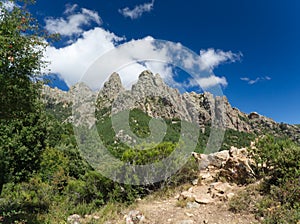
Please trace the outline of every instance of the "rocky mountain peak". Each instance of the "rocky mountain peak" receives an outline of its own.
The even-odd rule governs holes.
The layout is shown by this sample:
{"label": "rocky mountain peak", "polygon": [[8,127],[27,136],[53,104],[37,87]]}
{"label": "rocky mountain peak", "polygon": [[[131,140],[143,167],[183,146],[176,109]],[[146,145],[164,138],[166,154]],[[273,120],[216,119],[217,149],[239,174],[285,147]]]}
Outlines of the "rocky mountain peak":
{"label": "rocky mountain peak", "polygon": [[153,78],[154,75],[153,74],[150,70],[145,70],[142,72],[141,73],[139,76],[139,80],[140,79],[144,77]]}
{"label": "rocky mountain peak", "polygon": [[164,93],[172,91],[174,89],[172,89],[166,85],[162,79],[159,74],[154,75],[151,71],[147,70],[142,72],[139,76],[137,83],[132,86],[131,92],[136,95],[140,95],[140,94],[144,96],[147,95],[160,95]]}
{"label": "rocky mountain peak", "polygon": [[101,105],[101,106],[108,107],[111,102],[117,97],[119,93],[125,91],[125,90],[122,84],[120,77],[118,73],[114,72],[104,84],[98,95],[98,103],[102,104]]}
{"label": "rocky mountain peak", "polygon": [[[86,83],[82,82],[78,82],[80,83],[76,83],[75,85],[71,87],[69,91],[68,91],[70,95],[74,96],[75,95],[93,95],[94,93],[89,87]],[[82,94],[79,94],[80,93]]]}
{"label": "rocky mountain peak", "polygon": [[106,81],[103,88],[118,87],[120,87],[118,88],[122,87],[122,83],[120,77],[118,73],[115,72],[111,74],[107,82]]}
{"label": "rocky mountain peak", "polygon": [[125,90],[122,84],[119,74],[113,73],[105,83],[103,87],[98,94],[89,89],[85,84],[80,83],[73,87],[67,92],[58,93],[59,89],[50,90],[49,88],[45,88],[44,94],[49,96],[44,99],[51,100],[55,103],[63,102],[67,105],[71,105],[67,101],[71,100],[74,94],[78,96],[78,90],[82,93],[77,101],[80,109],[82,108],[85,114],[89,114],[87,110],[89,110],[87,105],[82,106],[81,99],[85,103],[83,97],[89,96],[89,102],[96,100],[96,109],[101,115],[106,116],[125,110],[130,110],[134,108],[142,110],[150,116],[171,119],[178,119],[196,123],[203,127],[209,125],[218,120],[218,125],[227,129],[231,129],[243,132],[262,133],[269,133],[273,134],[280,133],[289,136],[294,140],[300,142],[299,127],[290,125],[285,125],[279,124],[274,121],[255,112],[248,114],[242,112],[236,108],[232,107],[225,96],[215,96],[207,92],[199,94],[194,92],[181,94],[177,89],[172,88],[165,84],[159,74],[154,75],[151,71],[147,70],[140,74],[137,82],[132,86],[131,90]]}

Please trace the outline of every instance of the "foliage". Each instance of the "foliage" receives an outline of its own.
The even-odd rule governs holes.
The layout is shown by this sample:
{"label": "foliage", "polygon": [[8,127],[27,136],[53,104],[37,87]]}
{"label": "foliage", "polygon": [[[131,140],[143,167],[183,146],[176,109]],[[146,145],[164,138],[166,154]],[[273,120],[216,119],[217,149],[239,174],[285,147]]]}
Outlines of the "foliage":
{"label": "foliage", "polygon": [[[263,137],[257,142],[256,147],[252,149],[253,157],[255,161],[256,165],[254,169],[261,182],[256,190],[255,194],[260,194],[260,197],[256,197],[252,198],[248,195],[244,196],[240,194],[231,202],[232,209],[237,211],[250,209],[245,204],[255,204],[253,211],[259,216],[264,217],[263,223],[297,223],[300,219],[300,147],[289,140],[279,139],[269,135]],[[244,191],[244,195],[254,191]]]}
{"label": "foliage", "polygon": [[12,183],[5,186],[4,190],[3,195],[6,195],[1,199],[0,206],[0,216],[4,216],[4,223],[12,223],[18,220],[22,220],[27,223],[38,223],[36,215],[38,213],[45,213],[51,205],[52,201],[53,190],[52,187],[45,183],[38,177],[32,177],[28,182],[24,182],[17,184]]}
{"label": "foliage", "polygon": [[46,45],[43,39],[38,26],[35,20],[27,10],[24,4],[17,7],[17,2],[13,2],[15,7],[10,11],[3,6],[3,2],[0,2],[0,101],[0,131],[1,135],[0,142],[0,166],[4,169],[1,169],[0,188],[0,195],[3,184],[9,181],[19,182],[28,180],[39,168],[40,156],[46,145],[47,131],[45,119],[39,100],[39,93],[40,83],[35,79],[38,74],[40,74],[45,63],[42,58]]}
{"label": "foliage", "polygon": [[227,129],[225,132],[224,141],[222,145],[221,150],[229,150],[231,146],[234,146],[238,148],[245,147],[250,145],[251,141],[255,141],[254,140],[256,136],[252,133],[242,132],[235,130],[231,129]]}
{"label": "foliage", "polygon": [[45,63],[42,58],[46,45],[39,30],[39,28],[35,20],[27,10],[25,7],[19,7],[15,6],[11,12],[4,8],[2,2],[0,2],[0,75],[0,102],[1,106],[0,113],[0,119],[9,118],[22,117],[25,113],[34,112],[36,100],[38,96],[38,88],[35,87],[36,83],[32,82],[36,75],[40,74]]}
{"label": "foliage", "polygon": [[256,148],[258,148],[253,150],[254,158],[256,162],[256,167],[257,171],[260,176],[269,176],[270,178],[268,182],[271,184],[279,185],[283,180],[283,183],[286,179],[297,178],[300,174],[300,151],[299,146],[297,146],[289,140],[276,139],[275,137],[268,135],[258,141]]}
{"label": "foliage", "polygon": [[258,191],[257,186],[250,185],[245,188],[246,189],[241,190],[235,194],[233,198],[229,201],[229,210],[236,213],[247,212],[253,212],[253,213],[257,211],[256,205],[260,197],[260,195]]}
{"label": "foliage", "polygon": [[176,146],[175,144],[166,142],[164,142],[157,145],[145,144],[140,145],[135,147],[136,148],[131,148],[127,150],[123,153],[122,160],[123,161],[133,165],[143,165],[160,161],[168,156],[172,153]]}
{"label": "foliage", "polygon": [[24,119],[4,120],[0,120],[0,131],[1,135],[0,142],[0,153],[1,157],[0,164],[4,168],[0,170],[2,178],[4,182],[0,183],[0,193],[3,184],[7,181],[19,182],[28,180],[40,167],[41,155],[46,145],[46,141],[45,139],[47,135],[46,124],[43,115],[37,112],[35,113],[29,113]]}
{"label": "foliage", "polygon": [[46,96],[43,96],[44,100],[48,101],[47,102],[45,106],[46,112],[50,115],[54,116],[55,118],[56,119],[61,122],[65,122],[69,116],[70,117],[72,114],[72,105],[71,103],[67,104],[62,102],[56,103],[53,99],[48,96],[44,95]]}

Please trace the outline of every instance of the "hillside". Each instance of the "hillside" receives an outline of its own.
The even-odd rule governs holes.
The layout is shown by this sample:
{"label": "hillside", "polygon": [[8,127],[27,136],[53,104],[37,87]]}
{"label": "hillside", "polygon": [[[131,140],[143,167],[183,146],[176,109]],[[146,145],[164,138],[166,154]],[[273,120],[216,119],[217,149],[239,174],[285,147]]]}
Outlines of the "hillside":
{"label": "hillside", "polygon": [[[44,104],[39,103],[36,111],[26,115],[24,119],[1,120],[1,130],[0,163],[2,175],[0,179],[0,221],[6,224],[15,223],[117,223],[136,224],[140,218],[145,218],[145,223],[247,223],[251,222],[274,223],[295,223],[299,222],[300,194],[298,181],[300,168],[299,137],[299,127],[287,124],[279,124],[270,119],[255,113],[246,114],[231,106],[225,97],[215,97],[208,93],[180,93],[166,85],[159,76],[146,71],[141,74],[137,83],[129,91],[123,88],[118,74],[114,73],[98,93],[91,91],[84,83],[79,83],[66,92],[44,86],[42,98]],[[210,146],[214,153],[209,153],[204,149]]]}
{"label": "hillside", "polygon": [[44,86],[44,97],[48,110],[53,112],[57,117],[63,121],[71,121],[75,119],[71,116],[74,96],[82,97],[75,102],[81,106],[78,110],[82,117],[76,120],[77,124],[85,123],[89,126],[95,122],[95,116],[91,115],[88,105],[90,101],[95,108],[96,117],[98,121],[117,113],[126,110],[138,109],[150,117],[155,118],[162,118],[171,121],[183,120],[198,124],[202,133],[208,132],[210,127],[215,127],[225,129],[229,132],[252,134],[258,136],[264,134],[271,134],[280,137],[287,137],[300,144],[300,126],[281,123],[277,123],[271,119],[254,112],[247,114],[242,112],[238,109],[232,107],[225,96],[220,97],[216,97],[209,93],[196,94],[195,92],[181,94],[179,91],[168,86],[164,82],[158,74],[154,75],[149,71],[144,71],[139,77],[137,83],[132,86],[131,90],[125,90],[117,73],[112,74],[98,94],[92,91],[83,83],[75,85],[67,92]]}

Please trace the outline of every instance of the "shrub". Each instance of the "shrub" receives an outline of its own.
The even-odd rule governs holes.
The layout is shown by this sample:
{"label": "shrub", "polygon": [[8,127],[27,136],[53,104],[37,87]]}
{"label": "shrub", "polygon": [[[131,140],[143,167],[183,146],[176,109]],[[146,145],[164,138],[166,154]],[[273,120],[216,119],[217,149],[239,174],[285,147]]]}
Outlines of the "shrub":
{"label": "shrub", "polygon": [[251,150],[256,165],[254,169],[261,182],[254,188],[250,188],[248,187],[233,197],[229,203],[230,209],[235,212],[250,211],[254,213],[259,217],[263,217],[262,222],[266,224],[282,224],[299,223],[300,217],[300,147],[289,140],[275,138],[275,137],[267,135],[258,140],[255,148]]}
{"label": "shrub", "polygon": [[46,213],[48,210],[52,202],[53,190],[51,186],[43,182],[39,177],[33,177],[28,182],[24,182],[17,184],[9,183],[11,184],[6,184],[3,190],[3,197],[0,201],[0,216],[4,216],[4,223],[11,223],[18,220],[24,220],[27,222],[32,223],[32,219],[34,219],[35,214],[40,213]]}

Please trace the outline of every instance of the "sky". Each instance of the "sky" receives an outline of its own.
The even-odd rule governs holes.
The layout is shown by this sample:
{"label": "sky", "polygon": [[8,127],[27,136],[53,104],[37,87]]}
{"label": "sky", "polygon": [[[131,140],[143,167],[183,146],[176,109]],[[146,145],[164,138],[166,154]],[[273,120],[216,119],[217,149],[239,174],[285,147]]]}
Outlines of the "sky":
{"label": "sky", "polygon": [[[197,60],[192,62],[185,58],[183,62],[187,65],[191,63],[198,63],[201,71],[197,77],[187,78],[182,70],[165,63],[152,62],[134,63],[118,69],[123,83],[129,87],[134,81],[142,70],[150,69],[155,73],[159,73],[170,85],[179,86],[186,90],[195,90],[194,81],[196,80],[204,89],[217,85],[221,86],[223,93],[228,99],[231,105],[246,113],[255,111],[276,121],[294,124],[300,124],[299,110],[300,82],[300,1],[296,0],[189,0],[185,1],[177,0],[133,0],[129,1],[119,0],[57,0],[47,1],[37,0],[36,4],[28,8],[49,33],[61,33],[61,40],[52,44],[47,48],[46,57],[50,62],[49,69],[58,77],[53,84],[65,90],[80,80],[95,60],[125,44],[129,43],[133,46],[139,45],[145,52],[140,57],[161,57],[165,59],[170,59],[165,49],[150,49],[149,45],[155,40],[166,40],[178,45],[172,45],[172,50],[185,48],[189,49],[197,55]],[[128,53],[117,51],[117,55],[126,59],[132,59],[132,55]],[[206,77],[201,76],[202,72],[210,74]],[[112,61],[116,58],[109,58],[108,61]]]}

